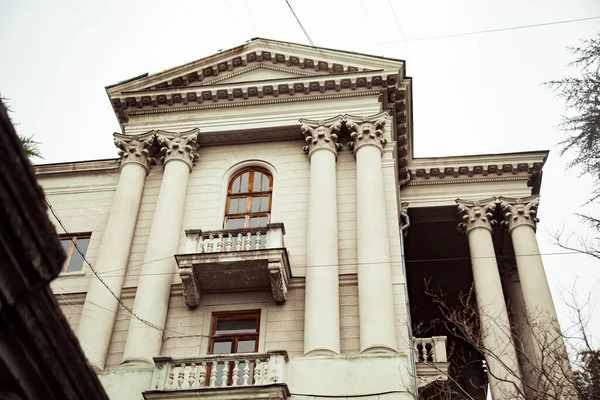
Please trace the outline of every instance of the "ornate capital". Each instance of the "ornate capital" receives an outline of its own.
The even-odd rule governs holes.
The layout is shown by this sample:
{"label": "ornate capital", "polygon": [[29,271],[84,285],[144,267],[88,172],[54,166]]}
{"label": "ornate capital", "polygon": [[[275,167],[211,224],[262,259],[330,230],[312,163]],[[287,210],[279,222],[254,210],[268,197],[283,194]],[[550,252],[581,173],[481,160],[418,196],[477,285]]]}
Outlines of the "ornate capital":
{"label": "ornate capital", "polygon": [[390,115],[386,112],[364,117],[349,115],[345,115],[344,118],[352,140],[348,145],[353,151],[355,154],[362,146],[376,146],[383,154],[383,148],[387,141],[386,141],[383,129],[386,123],[386,118]]}
{"label": "ornate capital", "polygon": [[152,131],[142,135],[125,135],[117,133],[114,133],[114,144],[119,149],[118,153],[120,157],[120,164],[121,168],[128,163],[135,163],[143,166],[148,173],[149,166],[155,163],[155,159],[153,158],[154,152],[152,148],[155,138],[155,133]]}
{"label": "ornate capital", "polygon": [[470,201],[458,199],[456,201],[459,212],[462,216],[463,222],[459,223],[458,230],[462,232],[467,233],[473,229],[478,228],[484,228],[492,232],[492,227],[496,222],[493,218],[493,212],[496,207],[496,198],[490,198],[478,201]]}
{"label": "ornate capital", "polygon": [[157,138],[161,148],[160,150],[163,155],[160,160],[164,165],[173,160],[179,160],[186,163],[189,166],[190,172],[195,161],[198,157],[197,150],[199,146],[197,141],[198,139],[199,129],[191,129],[193,130],[179,133],[161,131],[157,131]]}
{"label": "ornate capital", "polygon": [[337,158],[337,152],[342,149],[342,145],[338,143],[338,136],[337,134],[340,130],[342,125],[343,119],[342,115],[335,116],[337,117],[319,121],[315,120],[300,119],[302,133],[305,135],[305,140],[307,144],[303,149],[307,152],[310,160],[313,153],[318,150],[323,149],[333,152]]}
{"label": "ornate capital", "polygon": [[537,211],[539,204],[539,197],[536,195],[523,198],[518,198],[498,197],[498,200],[504,213],[504,219],[503,224],[508,228],[509,232],[518,226],[525,225],[529,226],[535,230],[539,220],[537,217]]}

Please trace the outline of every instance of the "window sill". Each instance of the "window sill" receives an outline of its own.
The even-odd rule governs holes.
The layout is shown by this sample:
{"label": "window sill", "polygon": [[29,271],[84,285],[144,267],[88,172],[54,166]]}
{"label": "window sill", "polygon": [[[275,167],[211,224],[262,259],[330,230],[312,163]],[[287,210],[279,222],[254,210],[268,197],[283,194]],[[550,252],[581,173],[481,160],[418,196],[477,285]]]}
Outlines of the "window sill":
{"label": "window sill", "polygon": [[84,270],[80,270],[82,271],[65,272],[61,272],[58,276],[57,279],[64,278],[72,278],[84,276],[88,273]]}

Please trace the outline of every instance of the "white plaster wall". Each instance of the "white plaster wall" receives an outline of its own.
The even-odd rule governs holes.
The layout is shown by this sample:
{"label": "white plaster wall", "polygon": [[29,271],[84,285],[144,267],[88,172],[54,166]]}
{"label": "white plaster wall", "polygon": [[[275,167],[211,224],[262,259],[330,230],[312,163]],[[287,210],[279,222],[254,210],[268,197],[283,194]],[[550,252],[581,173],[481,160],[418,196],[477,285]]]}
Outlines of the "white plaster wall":
{"label": "white plaster wall", "polygon": [[[118,182],[118,172],[82,173],[76,173],[47,176],[38,176],[38,182],[44,190],[47,199],[69,233],[93,232],[86,254],[86,258],[93,266],[96,259]],[[86,292],[90,281],[93,277],[91,270],[84,264],[83,270],[79,272],[61,274],[51,285],[55,293],[68,294]],[[58,234],[66,233],[48,209],[48,214],[56,229]]]}

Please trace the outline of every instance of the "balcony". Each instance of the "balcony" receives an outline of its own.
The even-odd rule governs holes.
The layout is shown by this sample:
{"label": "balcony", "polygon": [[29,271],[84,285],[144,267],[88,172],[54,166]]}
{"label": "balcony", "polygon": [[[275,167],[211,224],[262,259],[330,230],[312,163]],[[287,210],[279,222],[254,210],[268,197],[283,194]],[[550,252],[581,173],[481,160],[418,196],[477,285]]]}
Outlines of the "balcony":
{"label": "balcony", "polygon": [[175,255],[183,285],[185,302],[190,307],[198,307],[201,292],[214,292],[270,289],[275,301],[279,303],[286,301],[288,284],[291,274],[287,252],[284,245],[285,226],[280,223],[270,223],[266,227],[233,229],[213,231],[186,230],[187,240],[185,254]]}
{"label": "balcony", "polygon": [[418,387],[422,388],[436,381],[448,380],[448,366],[449,364],[447,359],[446,344],[447,336],[434,336],[430,338],[413,338],[413,349],[415,356],[415,361],[417,373]]}
{"label": "balcony", "polygon": [[200,398],[241,400],[251,398],[257,400],[267,399],[272,400],[282,400],[290,395],[287,383],[287,367],[288,357],[286,351],[272,351],[265,353],[251,353],[184,358],[158,357],[154,358],[155,367],[152,380],[152,389],[143,393],[145,400],[162,399],[196,399]]}

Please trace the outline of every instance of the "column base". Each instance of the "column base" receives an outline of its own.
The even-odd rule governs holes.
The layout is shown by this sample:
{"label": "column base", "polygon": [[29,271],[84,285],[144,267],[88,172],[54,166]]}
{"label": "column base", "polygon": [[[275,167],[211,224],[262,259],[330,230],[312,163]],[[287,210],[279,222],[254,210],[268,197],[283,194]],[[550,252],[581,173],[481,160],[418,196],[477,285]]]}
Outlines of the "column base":
{"label": "column base", "polygon": [[368,347],[360,351],[359,354],[365,354],[382,353],[386,353],[397,354],[396,350],[388,346],[382,345],[374,345],[369,347]]}
{"label": "column base", "polygon": [[307,352],[303,354],[303,357],[327,356],[340,356],[340,353],[333,350],[323,348],[321,349],[314,349]]}
{"label": "column base", "polygon": [[133,366],[148,365],[153,366],[155,362],[151,359],[139,358],[129,358],[127,359],[122,361],[120,365],[123,366]]}

